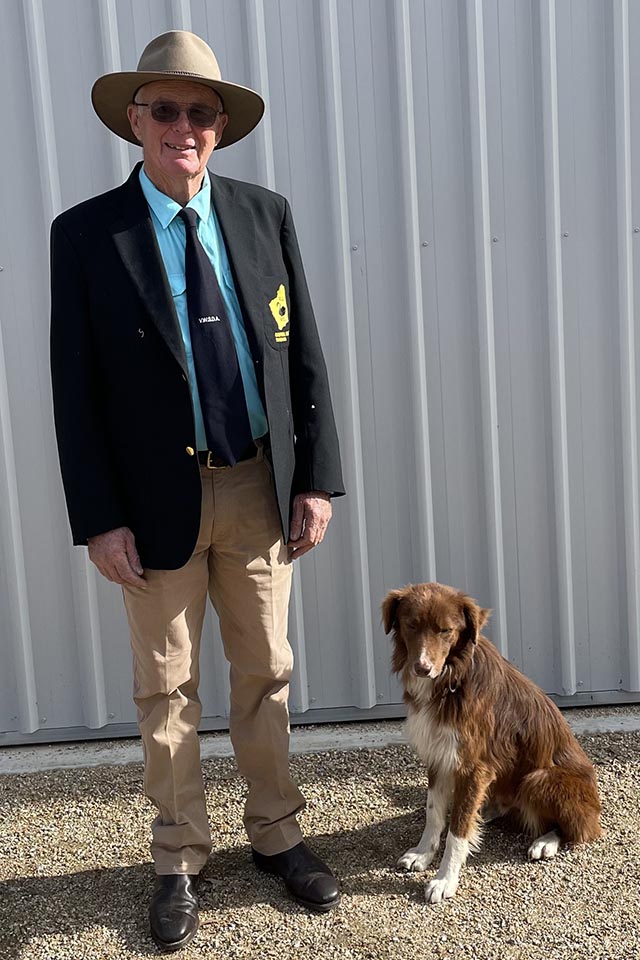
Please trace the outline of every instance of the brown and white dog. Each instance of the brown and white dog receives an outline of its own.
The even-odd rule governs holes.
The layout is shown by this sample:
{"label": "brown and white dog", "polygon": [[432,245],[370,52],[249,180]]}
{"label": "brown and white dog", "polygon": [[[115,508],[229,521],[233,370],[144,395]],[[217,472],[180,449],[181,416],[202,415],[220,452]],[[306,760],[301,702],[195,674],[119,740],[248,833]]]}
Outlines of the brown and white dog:
{"label": "brown and white dog", "polygon": [[393,589],[383,601],[382,614],[386,634],[393,630],[392,670],[400,675],[408,708],[407,735],[428,769],[429,786],[426,808],[426,825],[419,843],[399,858],[398,867],[421,872],[431,863],[438,849],[449,809],[452,814],[443,858],[437,875],[425,885],[426,902],[436,903],[455,894],[469,850],[478,848],[480,823],[511,811],[536,838],[527,851],[531,860],[549,859],[557,853],[561,840],[571,843],[591,841],[600,836],[600,804],[594,768],[557,708],[541,690],[501,656],[493,645],[480,633],[490,614],[461,592],[436,582]]}

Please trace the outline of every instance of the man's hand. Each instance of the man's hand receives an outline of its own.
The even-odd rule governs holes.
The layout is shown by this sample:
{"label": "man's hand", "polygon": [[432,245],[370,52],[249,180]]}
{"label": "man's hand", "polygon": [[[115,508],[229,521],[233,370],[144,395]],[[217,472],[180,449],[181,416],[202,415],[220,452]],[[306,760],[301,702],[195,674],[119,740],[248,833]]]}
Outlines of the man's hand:
{"label": "man's hand", "polygon": [[88,539],[89,557],[104,577],[116,584],[146,587],[146,583],[143,577],[143,570],[135,544],[135,539],[131,530],[127,527],[120,527]]}
{"label": "man's hand", "polygon": [[332,507],[329,494],[322,491],[313,491],[296,495],[293,502],[292,516],[290,528],[290,538],[288,544],[290,559],[297,559],[321,542],[324,537],[327,527],[332,515]]}

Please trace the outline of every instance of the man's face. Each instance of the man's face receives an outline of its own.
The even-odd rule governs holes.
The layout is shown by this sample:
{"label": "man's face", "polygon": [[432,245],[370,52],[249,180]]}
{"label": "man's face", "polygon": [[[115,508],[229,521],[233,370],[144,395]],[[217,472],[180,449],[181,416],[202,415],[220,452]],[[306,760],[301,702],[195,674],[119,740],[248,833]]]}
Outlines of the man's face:
{"label": "man's face", "polygon": [[[189,120],[185,108],[201,105],[221,111],[222,104],[216,92],[204,85],[189,81],[162,80],[146,84],[137,91],[133,103],[128,108],[128,116],[133,132],[142,144],[146,172],[157,185],[196,177],[204,171],[210,156],[221,136],[228,119],[225,114],[219,113],[212,127],[199,127]],[[135,102],[152,105],[162,102],[178,104],[182,109],[177,119],[171,123],[159,122],[153,118],[150,106],[136,107]]]}

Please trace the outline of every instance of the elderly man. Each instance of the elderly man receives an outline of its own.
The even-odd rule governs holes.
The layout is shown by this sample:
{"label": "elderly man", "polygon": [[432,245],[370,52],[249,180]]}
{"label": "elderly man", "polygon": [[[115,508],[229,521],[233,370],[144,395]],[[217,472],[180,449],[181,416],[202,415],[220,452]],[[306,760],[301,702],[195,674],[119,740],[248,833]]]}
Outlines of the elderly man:
{"label": "elderly man", "polygon": [[124,185],[64,212],[52,226],[52,369],[55,417],[62,473],[74,543],[85,544],[100,573],[122,587],[133,648],[134,692],[145,755],[145,791],[157,808],[151,849],[158,881],[150,905],[151,934],[162,949],[178,949],[193,937],[198,927],[196,881],[211,849],[199,755],[199,642],[208,593],[217,612],[231,679],[230,730],[238,766],[249,784],[244,819],[256,867],[280,876],[292,896],[312,910],[327,911],[339,903],[339,889],[330,869],[304,844],[296,818],[305,801],[289,776],[287,698],[293,657],[286,636],[292,561],[320,543],[331,515],[330,497],[343,493],[338,447],[325,367],[289,207],[285,199],[263,188],[209,174],[206,165],[212,153],[246,136],[260,120],[264,107],[258,93],[222,80],[215,56],[203,39],[179,30],[156,38],[145,49],[136,71],[103,76],[95,83],[91,100],[100,119],[120,137],[143,146],[143,158]]}

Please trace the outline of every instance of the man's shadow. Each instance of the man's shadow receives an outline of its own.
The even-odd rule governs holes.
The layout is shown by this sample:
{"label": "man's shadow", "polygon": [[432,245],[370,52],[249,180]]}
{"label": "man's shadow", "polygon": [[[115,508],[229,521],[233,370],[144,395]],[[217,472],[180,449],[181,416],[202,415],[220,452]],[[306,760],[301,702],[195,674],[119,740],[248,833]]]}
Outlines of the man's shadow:
{"label": "man's shadow", "polygon": [[[96,927],[106,928],[131,951],[154,956],[159,954],[149,935],[147,908],[154,886],[152,864],[137,864],[129,866],[90,869],[69,874],[18,878],[0,883],[0,959],[18,960],[30,940],[51,937],[75,939],[80,931]],[[345,898],[357,894],[406,897],[409,902],[422,903],[425,874],[402,874],[395,869],[396,858],[418,840],[423,824],[423,812],[417,805],[413,810],[362,827],[326,833],[308,839],[316,854],[331,864],[341,882]],[[214,850],[204,870],[199,890],[201,937],[206,937],[206,926],[219,927],[221,918],[229,911],[264,902],[284,914],[307,913],[288,897],[279,879],[258,872],[252,863],[248,844],[239,843]],[[522,839],[515,830],[499,822],[489,828],[481,852],[467,864],[471,871],[477,865],[526,858],[526,848],[522,849]],[[411,799],[419,803],[419,791],[411,791]]]}

